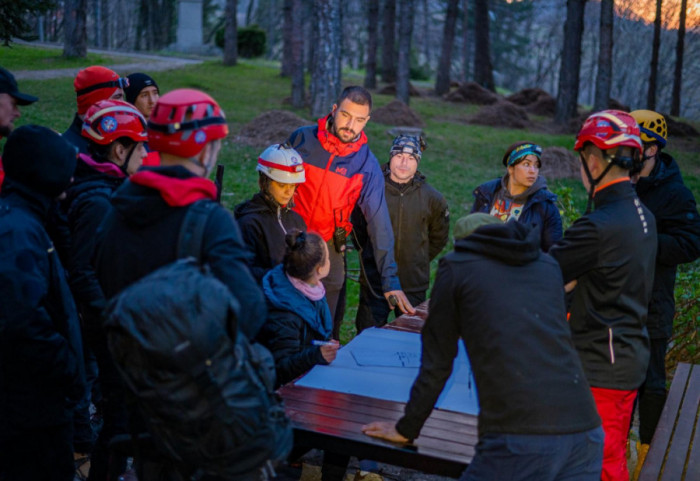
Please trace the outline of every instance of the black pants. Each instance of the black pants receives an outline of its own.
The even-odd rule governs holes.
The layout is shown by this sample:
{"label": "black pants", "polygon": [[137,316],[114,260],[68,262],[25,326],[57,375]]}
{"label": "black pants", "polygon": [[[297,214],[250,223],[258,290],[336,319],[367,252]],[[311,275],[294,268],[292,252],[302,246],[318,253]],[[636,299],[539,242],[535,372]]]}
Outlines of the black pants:
{"label": "black pants", "polygon": [[0,481],[72,481],[75,474],[73,458],[73,428],[72,421],[58,426],[14,430],[10,427],[9,432],[0,433]]}
{"label": "black pants", "polygon": [[665,358],[668,339],[664,338],[652,338],[650,341],[650,358],[645,381],[639,390],[638,401],[640,422],[639,429],[640,440],[642,444],[650,444],[666,400],[666,381]]}
{"label": "black pants", "polygon": [[[381,287],[373,287],[374,293],[370,290],[365,279],[361,279],[359,301],[355,323],[358,335],[363,330],[370,327],[381,327],[387,323],[391,310],[389,304],[383,294]],[[422,292],[404,292],[409,301],[414,307],[426,300],[426,291]],[[398,316],[404,313],[400,309],[394,308],[394,315]]]}

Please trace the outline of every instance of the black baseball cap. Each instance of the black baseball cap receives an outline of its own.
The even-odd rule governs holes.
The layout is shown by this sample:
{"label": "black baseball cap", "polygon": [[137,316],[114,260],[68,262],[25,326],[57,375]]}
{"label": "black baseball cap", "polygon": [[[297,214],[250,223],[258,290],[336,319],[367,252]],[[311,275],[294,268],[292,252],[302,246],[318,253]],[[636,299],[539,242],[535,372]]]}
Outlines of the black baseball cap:
{"label": "black baseball cap", "polygon": [[19,92],[17,83],[13,75],[9,71],[2,67],[0,67],[0,93],[5,93],[15,98],[18,105],[28,105],[37,101],[37,97],[27,94]]}

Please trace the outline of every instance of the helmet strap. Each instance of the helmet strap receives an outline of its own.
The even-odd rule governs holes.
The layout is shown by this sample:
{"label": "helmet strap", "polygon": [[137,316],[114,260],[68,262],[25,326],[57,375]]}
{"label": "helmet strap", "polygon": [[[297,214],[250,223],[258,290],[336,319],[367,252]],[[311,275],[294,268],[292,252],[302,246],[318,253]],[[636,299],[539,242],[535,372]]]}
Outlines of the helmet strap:
{"label": "helmet strap", "polygon": [[581,162],[585,173],[589,182],[589,187],[587,204],[584,216],[590,213],[592,209],[592,204],[596,186],[597,186],[602,179],[609,171],[613,165],[612,161],[606,157],[608,164],[602,173],[598,177],[594,179],[589,169],[586,161],[582,153],[579,153]]}
{"label": "helmet strap", "polygon": [[124,163],[119,167],[126,176],[130,175],[127,172],[128,166],[133,154],[134,153],[137,146],[138,146],[138,142],[137,141],[129,150]]}

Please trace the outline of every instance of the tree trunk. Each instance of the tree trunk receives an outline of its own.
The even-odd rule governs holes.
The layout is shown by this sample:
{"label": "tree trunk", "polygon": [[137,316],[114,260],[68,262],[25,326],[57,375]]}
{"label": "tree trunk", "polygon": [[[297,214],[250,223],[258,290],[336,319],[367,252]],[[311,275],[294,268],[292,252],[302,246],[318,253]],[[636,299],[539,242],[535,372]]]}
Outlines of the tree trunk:
{"label": "tree trunk", "polygon": [[223,65],[232,66],[237,64],[237,58],[238,54],[237,45],[237,0],[226,0],[225,13],[224,49],[223,58]]}
{"label": "tree trunk", "polygon": [[86,58],[87,54],[87,29],[86,25],[87,7],[87,0],[66,0],[64,10],[64,42],[63,57],[70,58]]}
{"label": "tree trunk", "polygon": [[382,50],[382,81],[388,83],[395,82],[396,78],[395,47],[395,28],[396,0],[385,0],[383,15],[382,31],[383,35]]}
{"label": "tree trunk", "polygon": [[594,111],[606,110],[609,104],[612,79],[612,67],[613,45],[614,0],[601,0],[600,25],[600,41],[595,95],[594,106]]}
{"label": "tree trunk", "polygon": [[413,27],[414,11],[414,0],[400,0],[400,5],[399,12],[400,16],[399,25],[399,46],[397,72],[396,93],[397,98],[407,105],[410,103],[410,71],[411,43]]}
{"label": "tree trunk", "polygon": [[474,3],[475,29],[475,45],[474,72],[475,82],[488,90],[495,91],[490,52],[489,21],[488,0],[476,0]]}
{"label": "tree trunk", "polygon": [[469,53],[468,30],[468,0],[462,0],[463,10],[462,35],[462,52],[463,56],[462,73],[462,82],[467,82],[469,75]]}
{"label": "tree trunk", "polygon": [[377,48],[378,40],[379,0],[368,0],[368,35],[367,46],[366,75],[364,81],[364,87],[368,89],[376,89]]}
{"label": "tree trunk", "polygon": [[452,51],[454,43],[455,30],[459,6],[459,0],[448,0],[447,11],[444,25],[442,46],[440,59],[436,76],[435,91],[436,95],[443,95],[449,91],[450,83],[450,77],[452,61]]}
{"label": "tree trunk", "polygon": [[560,67],[559,84],[555,112],[555,123],[563,125],[576,115],[579,89],[579,79],[581,59],[581,44],[583,32],[583,24],[586,0],[567,0],[567,14],[564,29],[564,42]]}
{"label": "tree trunk", "polygon": [[674,116],[680,116],[680,101],[682,82],[682,77],[684,50],[685,24],[686,20],[687,0],[681,0],[681,6],[678,35],[676,50],[676,60],[670,114]]}
{"label": "tree trunk", "polygon": [[314,26],[313,55],[314,59],[310,85],[311,103],[311,114],[313,118],[319,118],[328,114],[333,104],[340,92],[340,81],[338,77],[340,57],[340,44],[341,40],[338,34],[340,30],[340,0],[314,0],[313,10],[314,14],[313,22]]}
{"label": "tree trunk", "polygon": [[286,77],[292,75],[294,67],[292,64],[292,42],[294,41],[295,33],[293,26],[292,14],[293,10],[293,0],[283,0],[283,49],[281,63],[281,76]]}
{"label": "tree trunk", "polygon": [[[304,38],[302,34],[292,35],[291,48],[292,69],[291,96],[291,103],[294,108],[303,108],[305,104],[305,90],[304,67],[303,55],[304,53]],[[292,0],[292,30],[295,32],[303,32],[303,4],[302,0]]]}
{"label": "tree trunk", "polygon": [[647,96],[647,108],[650,110],[656,110],[656,89],[658,69],[660,42],[662,11],[662,0],[656,0],[656,14],[654,24],[654,32],[652,48],[652,54],[650,68],[649,82]]}

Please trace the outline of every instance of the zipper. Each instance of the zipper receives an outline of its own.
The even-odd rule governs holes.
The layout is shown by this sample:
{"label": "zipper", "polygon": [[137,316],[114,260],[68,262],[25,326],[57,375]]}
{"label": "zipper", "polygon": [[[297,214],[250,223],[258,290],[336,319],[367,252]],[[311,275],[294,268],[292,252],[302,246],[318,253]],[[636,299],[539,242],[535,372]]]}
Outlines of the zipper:
{"label": "zipper", "polygon": [[[326,185],[326,180],[327,174],[336,155],[331,153],[323,174],[321,183],[317,191],[314,199],[313,208],[311,212],[309,217],[312,222],[315,220],[315,216],[316,210],[318,206],[318,200],[321,193],[321,186]],[[335,218],[334,221],[335,224]]]}
{"label": "zipper", "polygon": [[611,364],[615,364],[615,357],[613,343],[613,333],[612,328],[609,328],[609,348],[610,354]]}
{"label": "zipper", "polygon": [[277,220],[282,230],[285,235],[287,234],[287,232],[283,224],[281,217],[281,207],[279,206],[277,206]]}

